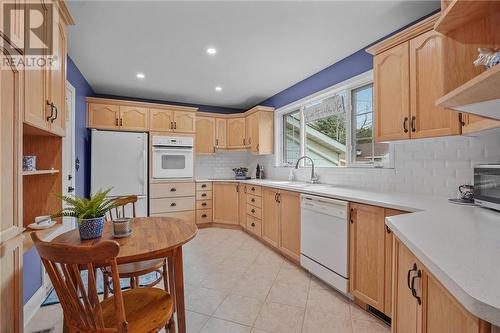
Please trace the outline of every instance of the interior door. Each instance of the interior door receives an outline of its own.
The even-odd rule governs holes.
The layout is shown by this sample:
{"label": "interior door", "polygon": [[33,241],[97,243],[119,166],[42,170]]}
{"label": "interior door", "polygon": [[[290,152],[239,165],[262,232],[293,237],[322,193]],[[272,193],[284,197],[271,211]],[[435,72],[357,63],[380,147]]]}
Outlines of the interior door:
{"label": "interior door", "polygon": [[454,111],[436,106],[435,101],[446,93],[445,88],[445,68],[447,60],[444,53],[445,49],[446,37],[439,33],[434,31],[430,31],[415,38],[410,41],[410,108],[411,119],[410,124],[412,138],[418,138],[453,135],[457,135],[461,133],[461,125],[459,121],[459,113]]}
{"label": "interior door", "polygon": [[[65,128],[67,133],[63,139],[62,173],[63,171],[62,183],[63,181],[62,190],[64,195],[74,195],[76,190],[75,171],[75,130],[74,126],[75,112],[75,88],[68,83],[66,85],[66,106],[67,114]],[[64,222],[70,225],[74,222],[75,218],[64,217]],[[68,204],[64,203],[65,207]]]}

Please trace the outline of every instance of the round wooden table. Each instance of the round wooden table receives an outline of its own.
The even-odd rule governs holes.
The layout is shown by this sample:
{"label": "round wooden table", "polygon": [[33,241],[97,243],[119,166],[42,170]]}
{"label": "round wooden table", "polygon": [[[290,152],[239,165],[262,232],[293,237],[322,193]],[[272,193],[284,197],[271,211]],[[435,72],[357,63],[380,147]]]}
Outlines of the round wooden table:
{"label": "round wooden table", "polygon": [[132,231],[131,236],[123,238],[114,238],[112,235],[112,223],[106,221],[102,238],[90,240],[81,240],[77,229],[66,232],[56,237],[53,241],[54,242],[72,245],[91,246],[103,240],[116,240],[120,245],[120,251],[117,258],[118,264],[128,263],[156,259],[169,258],[172,262],[173,266],[178,333],[186,333],[184,294],[183,262],[182,249],[182,245],[194,238],[197,232],[197,228],[194,224],[174,218],[162,217],[144,217],[142,218],[133,218],[131,223]]}

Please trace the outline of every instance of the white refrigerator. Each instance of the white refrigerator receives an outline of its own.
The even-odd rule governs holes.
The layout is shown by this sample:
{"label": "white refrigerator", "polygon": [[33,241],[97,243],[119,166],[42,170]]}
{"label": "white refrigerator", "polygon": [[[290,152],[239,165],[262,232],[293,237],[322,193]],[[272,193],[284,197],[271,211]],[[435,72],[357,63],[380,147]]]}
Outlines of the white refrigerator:
{"label": "white refrigerator", "polygon": [[[91,137],[91,194],[101,189],[113,188],[109,194],[110,197],[115,197],[131,195],[138,195],[138,201],[136,204],[136,217],[148,216],[147,205],[147,184],[148,160],[147,156],[148,138],[147,133],[105,131],[93,129]],[[132,208],[129,204],[126,212],[126,216],[130,217],[132,213]]]}

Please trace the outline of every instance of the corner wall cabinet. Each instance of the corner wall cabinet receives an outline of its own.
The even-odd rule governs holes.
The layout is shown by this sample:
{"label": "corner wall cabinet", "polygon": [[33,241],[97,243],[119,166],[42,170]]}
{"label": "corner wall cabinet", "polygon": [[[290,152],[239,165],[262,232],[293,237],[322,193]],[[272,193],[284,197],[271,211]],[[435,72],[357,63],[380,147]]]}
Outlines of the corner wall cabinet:
{"label": "corner wall cabinet", "polygon": [[394,262],[393,266],[394,274],[393,295],[394,303],[392,318],[392,333],[401,333],[414,332],[419,333],[431,332],[450,333],[458,332],[465,333],[490,333],[491,325],[474,316],[466,310],[410,251],[396,238],[394,243],[393,254]]}
{"label": "corner wall cabinet", "polygon": [[[457,135],[500,126],[500,122],[473,115],[467,116],[450,109],[454,105],[444,101],[444,96],[481,73],[483,69],[474,66],[473,62],[477,57],[477,47],[500,47],[500,37],[492,32],[500,29],[500,14],[493,14],[498,19],[484,18],[472,22],[465,28],[456,29],[446,35],[432,29],[441,17],[438,13],[367,49],[368,52],[374,55],[374,73],[375,137],[377,142],[385,141]],[[442,0],[443,11],[441,15],[446,15],[446,6],[451,2]],[[468,1],[455,0],[451,3]]]}

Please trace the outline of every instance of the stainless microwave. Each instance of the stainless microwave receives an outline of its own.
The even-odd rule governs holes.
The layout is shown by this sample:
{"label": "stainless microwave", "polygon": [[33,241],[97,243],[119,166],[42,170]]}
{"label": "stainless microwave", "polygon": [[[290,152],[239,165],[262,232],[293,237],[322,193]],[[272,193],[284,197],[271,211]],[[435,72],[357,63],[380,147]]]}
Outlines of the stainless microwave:
{"label": "stainless microwave", "polygon": [[474,200],[476,204],[489,208],[497,210],[500,210],[500,164],[484,164],[482,165],[477,165],[474,169]]}

